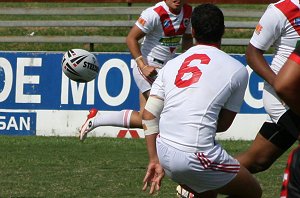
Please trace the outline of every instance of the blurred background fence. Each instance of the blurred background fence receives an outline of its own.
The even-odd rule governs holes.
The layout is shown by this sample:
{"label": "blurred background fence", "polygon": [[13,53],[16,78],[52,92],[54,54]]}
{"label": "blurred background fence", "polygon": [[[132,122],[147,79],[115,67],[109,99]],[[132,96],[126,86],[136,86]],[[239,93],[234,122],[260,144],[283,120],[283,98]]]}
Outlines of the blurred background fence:
{"label": "blurred background fence", "polygon": [[[0,1],[6,3],[0,7],[0,50],[13,50],[17,47],[21,50],[49,50],[54,51],[77,46],[82,48],[86,48],[91,51],[128,51],[125,44],[125,39],[128,32],[135,22],[141,12],[147,7],[158,1],[134,0],[53,0],[51,2],[39,0],[26,0]],[[188,2],[195,5],[200,3],[209,2],[220,4],[225,16],[226,33],[222,42],[223,46],[228,47],[228,52],[237,53],[236,49],[240,47],[244,48],[248,43],[253,31],[267,4],[275,1],[260,1],[256,0],[248,1],[222,0],[209,1],[203,0],[200,2],[196,0],[189,0]]]}

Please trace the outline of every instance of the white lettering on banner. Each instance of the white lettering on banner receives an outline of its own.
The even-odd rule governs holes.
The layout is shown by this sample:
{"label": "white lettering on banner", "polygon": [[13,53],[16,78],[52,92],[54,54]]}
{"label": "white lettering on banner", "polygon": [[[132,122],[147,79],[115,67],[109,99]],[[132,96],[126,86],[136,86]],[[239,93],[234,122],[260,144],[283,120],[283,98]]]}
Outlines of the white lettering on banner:
{"label": "white lettering on banner", "polygon": [[18,118],[11,116],[13,117],[9,117],[9,118],[7,121],[5,116],[0,116],[0,130],[19,130],[21,131],[25,129],[26,130],[30,130],[30,117],[16,117]]}
{"label": "white lettering on banner", "polygon": [[[249,86],[250,82],[249,81],[247,88],[245,92],[245,96],[244,99],[245,101],[250,107],[259,109],[262,108],[263,108],[263,103],[262,98],[258,99],[254,98],[251,93],[250,90]],[[247,65],[246,67],[248,71],[249,77],[250,77],[253,72],[253,70]],[[263,90],[263,82],[260,82],[258,85],[258,90],[261,91]]]}
{"label": "white lettering on banner", "polygon": [[[107,61],[106,61],[101,68],[99,75],[98,84],[98,89],[100,96],[105,103],[111,106],[117,106],[123,103],[127,98],[130,90],[131,80],[130,72],[128,67],[126,63],[123,61],[119,59],[111,59]],[[121,91],[119,95],[115,97],[111,97],[107,92],[106,85],[106,80],[107,74],[111,68],[115,68],[114,67],[119,69],[121,71],[123,79],[123,86]]]}
{"label": "white lettering on banner", "polygon": [[2,68],[4,72],[5,80],[3,80],[4,84],[4,86],[2,90],[0,90],[0,102],[2,102],[6,100],[9,95],[12,88],[13,80],[13,73],[12,68],[10,63],[7,59],[3,58],[0,58],[0,68]]}
{"label": "white lettering on banner", "polygon": [[[82,103],[82,99],[85,86],[85,85],[86,84],[82,83],[77,84],[76,82],[72,81],[71,80],[71,85],[72,95],[74,103],[75,104],[80,104]],[[95,91],[94,84],[94,79],[92,82],[88,82],[87,85],[87,104],[94,104],[94,89]]]}
{"label": "white lettering on banner", "polygon": [[1,120],[5,119],[5,116],[0,116],[0,126],[0,130],[4,130],[6,128],[6,124],[3,120],[2,122]]}
{"label": "white lettering on banner", "polygon": [[33,95],[25,94],[24,91],[24,84],[39,84],[40,77],[38,76],[31,75],[29,76],[25,75],[25,67],[41,67],[42,63],[42,59],[40,58],[17,58],[17,65],[16,84],[16,92],[15,99],[16,103],[41,103],[41,95]]}
{"label": "white lettering on banner", "polygon": [[74,104],[81,104],[85,87],[87,84],[87,102],[86,102],[89,106],[90,104],[93,105],[94,103],[95,98],[94,96],[95,84],[95,80],[93,80],[87,83],[78,83],[69,79],[62,71],[62,81],[61,100],[61,104],[69,104],[68,98],[69,92],[69,83],[71,83],[71,90]]}
{"label": "white lettering on banner", "polygon": [[[106,104],[112,106],[116,106],[122,104],[127,98],[129,94],[131,82],[131,78],[129,69],[126,63],[120,59],[110,59],[104,63],[100,70],[98,78],[98,85],[97,83],[99,95]],[[62,79],[61,100],[61,104],[69,104],[69,83],[71,83],[71,90],[74,104],[81,104],[84,92],[85,87],[87,84],[87,104],[92,106],[95,102],[95,80],[91,81],[87,83],[77,83],[71,80],[62,72]],[[108,94],[106,84],[107,75],[110,69],[117,68],[121,71],[123,78],[123,86],[121,91],[119,95],[115,97],[112,97]]]}

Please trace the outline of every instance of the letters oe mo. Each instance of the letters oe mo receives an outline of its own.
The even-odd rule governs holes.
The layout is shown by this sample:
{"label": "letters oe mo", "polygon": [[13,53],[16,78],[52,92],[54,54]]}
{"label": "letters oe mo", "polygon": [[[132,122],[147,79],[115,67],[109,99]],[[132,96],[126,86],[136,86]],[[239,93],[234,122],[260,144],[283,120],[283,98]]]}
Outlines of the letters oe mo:
{"label": "letters oe mo", "polygon": [[[64,105],[93,105],[101,99],[107,106],[117,106],[123,103],[128,97],[131,87],[131,76],[130,69],[126,63],[123,60],[114,58],[108,60],[102,64],[97,79],[87,83],[77,83],[68,79],[63,73],[61,69],[61,57],[57,58],[49,58],[50,55],[33,58],[32,57],[24,58],[19,55],[19,57],[13,59],[0,57],[0,103],[31,104],[50,106],[46,103],[58,103],[57,106]],[[107,84],[108,73],[113,68],[118,70],[122,77],[123,81],[121,88],[118,86],[119,91],[117,95],[113,96],[110,95],[107,88],[112,85]]]}

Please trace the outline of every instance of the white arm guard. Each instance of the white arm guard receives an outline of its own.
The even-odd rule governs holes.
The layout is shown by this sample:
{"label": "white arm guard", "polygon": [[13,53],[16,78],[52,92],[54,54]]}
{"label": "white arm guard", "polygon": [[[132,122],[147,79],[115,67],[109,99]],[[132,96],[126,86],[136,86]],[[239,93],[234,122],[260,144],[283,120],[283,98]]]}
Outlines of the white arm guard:
{"label": "white arm guard", "polygon": [[159,120],[160,114],[163,108],[164,102],[164,101],[155,97],[149,97],[146,104],[145,109],[149,112],[155,116],[155,118],[151,120],[142,120],[144,131],[145,136],[148,135],[154,134],[159,132]]}
{"label": "white arm guard", "polygon": [[147,101],[146,106],[145,104],[145,109],[151,113],[157,118],[161,117],[160,116],[160,112],[161,113],[164,106],[164,101],[161,99],[154,97],[152,97],[150,96]]}
{"label": "white arm guard", "polygon": [[145,136],[148,135],[154,134],[159,132],[158,122],[159,122],[157,118],[150,120],[142,120],[142,123],[144,131]]}

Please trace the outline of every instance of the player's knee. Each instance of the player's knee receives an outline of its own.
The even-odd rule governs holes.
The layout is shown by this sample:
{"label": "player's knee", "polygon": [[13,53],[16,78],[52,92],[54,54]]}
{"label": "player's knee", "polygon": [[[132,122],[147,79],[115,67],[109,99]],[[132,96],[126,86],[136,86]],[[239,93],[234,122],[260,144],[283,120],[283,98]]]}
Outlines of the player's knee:
{"label": "player's knee", "polygon": [[249,172],[254,173],[262,172],[263,171],[267,170],[273,163],[274,162],[269,160],[269,159],[262,157],[257,157],[248,168]]}
{"label": "player's knee", "polygon": [[267,169],[271,166],[274,161],[274,160],[265,156],[261,155],[254,154],[250,152],[247,152],[237,156],[237,158],[242,165],[251,173],[256,173],[261,172]]}

